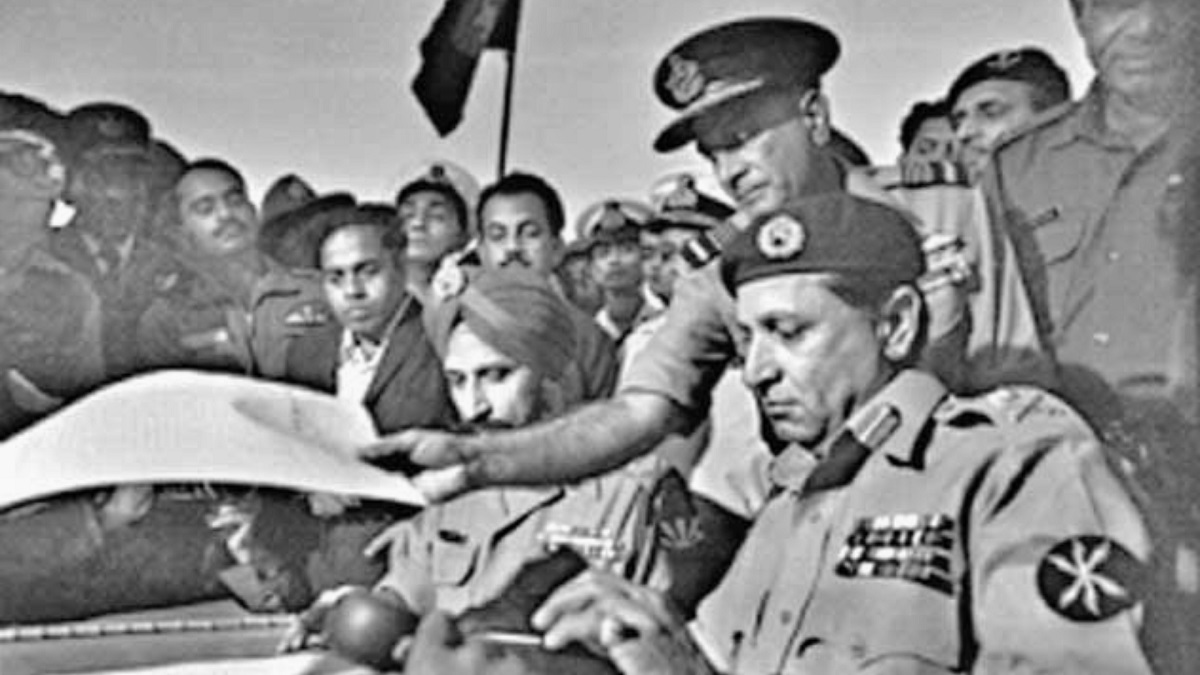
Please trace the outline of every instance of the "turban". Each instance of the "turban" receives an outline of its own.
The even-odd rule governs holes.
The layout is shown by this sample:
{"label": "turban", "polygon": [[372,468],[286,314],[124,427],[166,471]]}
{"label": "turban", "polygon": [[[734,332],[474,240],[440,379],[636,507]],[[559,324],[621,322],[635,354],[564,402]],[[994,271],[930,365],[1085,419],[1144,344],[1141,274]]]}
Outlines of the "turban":
{"label": "turban", "polygon": [[[500,352],[546,378],[558,379],[575,356],[576,342],[574,325],[565,302],[543,277],[524,269],[487,270],[468,273],[465,268],[457,268],[456,275],[444,274],[434,293],[443,296],[427,309],[426,322],[430,337],[440,357],[445,359],[450,333],[459,322],[465,323],[476,336]],[[456,280],[446,281],[450,276],[456,276]]]}

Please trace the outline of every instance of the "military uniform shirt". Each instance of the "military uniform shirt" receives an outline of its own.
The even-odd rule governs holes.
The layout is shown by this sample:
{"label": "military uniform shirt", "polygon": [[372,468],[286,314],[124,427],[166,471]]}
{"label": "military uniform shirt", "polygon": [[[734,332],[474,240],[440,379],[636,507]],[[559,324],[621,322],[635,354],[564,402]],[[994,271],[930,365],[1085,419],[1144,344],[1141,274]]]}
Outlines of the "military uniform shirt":
{"label": "military uniform shirt", "polygon": [[1069,407],[1040,389],[1003,388],[976,399],[954,399],[937,379],[918,371],[904,371],[865,404],[828,445],[827,458],[819,462],[807,450],[795,446],[778,457],[771,473],[777,492],[763,510],[723,582],[701,605],[693,629],[709,653],[732,673],[892,674],[1025,672],[1150,673],[1139,641],[1142,568],[1151,547],[1139,514],[1107,466],[1093,434]]}
{"label": "military uniform shirt", "polygon": [[646,520],[649,498],[663,467],[656,460],[641,460],[624,468],[575,485],[538,488],[497,488],[470,493],[444,504],[432,506],[410,520],[396,524],[387,573],[378,586],[397,592],[410,607],[423,614],[435,608],[454,613],[479,605],[499,595],[526,562],[540,558],[561,546],[570,546],[594,565],[642,582],[653,566],[655,536]]}
{"label": "military uniform shirt", "polygon": [[1096,85],[1080,103],[1060,107],[1033,122],[1027,130],[997,148],[992,169],[985,180],[995,217],[1004,218],[1018,246],[1022,265],[1036,303],[1039,325],[1061,364],[1064,390],[1073,404],[1091,408],[1096,391],[1087,378],[1098,376],[1117,391],[1170,396],[1193,383],[1195,369],[1192,309],[1195,289],[1179,274],[1179,212],[1185,188],[1177,168],[1182,144],[1172,131],[1141,151],[1103,128],[1102,90]]}

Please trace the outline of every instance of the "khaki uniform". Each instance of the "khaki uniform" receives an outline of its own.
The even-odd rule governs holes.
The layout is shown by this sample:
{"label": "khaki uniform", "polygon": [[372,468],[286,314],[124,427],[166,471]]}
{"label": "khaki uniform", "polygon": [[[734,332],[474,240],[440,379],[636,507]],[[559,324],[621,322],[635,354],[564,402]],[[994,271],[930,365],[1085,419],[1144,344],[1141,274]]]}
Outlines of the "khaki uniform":
{"label": "khaki uniform", "polygon": [[[100,301],[87,280],[42,248],[35,248],[17,268],[0,271],[0,386],[0,438],[12,433],[53,409],[52,400],[69,399],[83,394],[104,381],[104,365],[102,349]],[[15,372],[32,385],[33,396],[11,380],[10,374]]]}
{"label": "khaki uniform", "polygon": [[287,346],[293,338],[333,321],[317,276],[287,270],[266,258],[269,270],[255,284],[248,302],[216,274],[197,261],[189,261],[184,270],[159,280],[160,294],[141,319],[137,335],[142,364],[151,367],[188,367],[241,372],[279,379],[285,374]]}
{"label": "khaki uniform", "polygon": [[433,506],[410,520],[395,525],[387,573],[378,586],[398,592],[412,608],[422,614],[435,608],[454,613],[479,605],[500,594],[525,563],[563,546],[570,546],[596,566],[619,573],[639,582],[644,582],[655,560],[655,532],[647,520],[650,496],[662,471],[659,462],[644,460],[577,485],[540,488],[500,488],[471,493],[441,505]]}
{"label": "khaki uniform", "polygon": [[984,184],[994,218],[1002,219],[1017,245],[1020,262],[1034,299],[1039,326],[1061,365],[1062,388],[1070,401],[1094,416],[1109,413],[1103,408],[1110,393],[1173,398],[1195,389],[1194,285],[1179,272],[1183,197],[1188,188],[1179,167],[1184,134],[1173,130],[1140,151],[1103,127],[1102,91],[1096,85],[1082,101],[1048,111],[1018,135],[999,145]]}
{"label": "khaki uniform", "polygon": [[937,379],[918,371],[904,371],[867,403],[831,442],[824,462],[798,446],[781,455],[771,469],[777,492],[764,508],[725,579],[701,606],[693,629],[712,656],[732,673],[885,673],[1016,672],[1151,673],[1139,639],[1150,542],[1139,514],[1105,463],[1101,447],[1079,416],[1055,397],[1034,388],[1004,388],[975,399],[954,399]]}

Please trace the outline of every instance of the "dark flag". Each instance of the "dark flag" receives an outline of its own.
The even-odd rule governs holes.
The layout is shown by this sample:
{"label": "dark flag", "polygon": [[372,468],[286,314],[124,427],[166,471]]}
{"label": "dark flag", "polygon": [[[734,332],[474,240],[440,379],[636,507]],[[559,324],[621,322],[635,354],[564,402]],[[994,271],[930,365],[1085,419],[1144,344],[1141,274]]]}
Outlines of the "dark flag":
{"label": "dark flag", "polygon": [[445,136],[454,130],[462,120],[464,108],[481,52],[490,48],[514,51],[516,39],[520,0],[448,0],[421,43],[422,65],[412,84],[412,90],[440,135]]}

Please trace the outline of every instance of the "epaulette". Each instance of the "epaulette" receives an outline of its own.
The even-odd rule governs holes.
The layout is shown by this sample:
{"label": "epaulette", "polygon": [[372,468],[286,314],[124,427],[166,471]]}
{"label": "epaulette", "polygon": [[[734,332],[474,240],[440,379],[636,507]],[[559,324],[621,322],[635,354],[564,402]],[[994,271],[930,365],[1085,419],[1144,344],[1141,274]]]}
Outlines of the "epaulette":
{"label": "epaulette", "polygon": [[1076,111],[1080,104],[1074,101],[1067,101],[1034,114],[1031,118],[1009,130],[1005,131],[999,136],[994,144],[993,154],[997,154],[1018,140],[1032,133],[1050,126],[1064,119]]}
{"label": "epaulette", "polygon": [[974,397],[953,397],[943,404],[936,413],[939,421],[953,427],[964,428],[990,426],[1011,440],[1040,435],[1093,435],[1091,428],[1075,409],[1056,395],[1037,387],[1021,385],[1011,385],[997,388]]}

